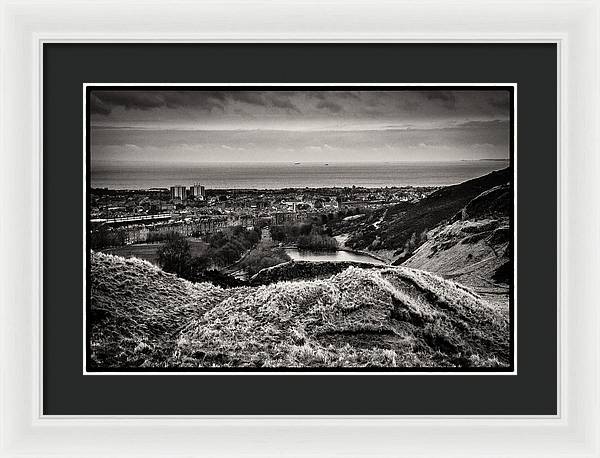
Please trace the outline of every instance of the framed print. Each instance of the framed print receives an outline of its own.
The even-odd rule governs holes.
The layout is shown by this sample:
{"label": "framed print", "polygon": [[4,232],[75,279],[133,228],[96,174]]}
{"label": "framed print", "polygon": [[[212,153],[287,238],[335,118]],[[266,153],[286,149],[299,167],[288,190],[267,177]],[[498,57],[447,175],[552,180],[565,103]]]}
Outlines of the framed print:
{"label": "framed print", "polygon": [[[519,289],[519,258],[532,259],[534,250],[548,251],[557,243],[555,230],[529,234],[527,216],[518,213],[530,182],[518,177],[536,157],[519,155],[520,145],[536,140],[547,151],[555,150],[556,127],[553,109],[541,110],[538,100],[551,107],[556,87],[556,45],[548,44],[455,47],[430,44],[365,45],[339,44],[160,44],[151,55],[170,60],[168,82],[161,82],[140,45],[110,44],[79,45],[45,44],[44,66],[47,101],[44,117],[45,152],[58,159],[45,162],[45,185],[59,192],[45,194],[51,214],[79,205],[83,222],[72,274],[83,280],[72,309],[50,298],[45,303],[44,409],[47,414],[151,412],[173,415],[242,414],[367,414],[371,415],[484,414],[556,415],[557,411],[556,359],[537,357],[557,345],[554,289],[546,288],[541,302],[529,299],[554,277],[556,263],[549,261]],[[465,65],[485,58],[486,65],[455,83],[432,82],[426,64],[443,55]],[[191,62],[223,72],[210,78],[224,81],[231,72],[224,64],[231,61],[242,83],[173,83],[194,71]],[[301,82],[264,83],[269,64],[285,50],[286,61]],[[530,216],[552,227],[557,203],[551,192]],[[118,82],[116,72],[102,80],[85,74],[107,63],[108,54],[122,77],[130,68],[130,82]],[[391,395],[396,389],[416,390],[425,382],[435,394],[416,403]],[[363,83],[393,61],[404,62],[391,83]],[[357,83],[339,82],[359,58],[371,60],[370,76],[356,75]],[[555,162],[542,162],[535,187],[548,189],[555,184]],[[60,69],[71,62],[76,50],[83,74],[69,73],[80,82],[76,96]],[[78,160],[66,162],[50,152],[67,141],[77,144]],[[242,74],[233,56],[250,56],[265,75]],[[145,404],[142,390],[163,389],[174,382],[173,396]],[[230,401],[192,396],[191,390],[214,391],[230,384]],[[46,296],[58,298],[65,270],[47,281]],[[350,393],[375,383],[379,387],[375,396],[344,401]],[[56,241],[65,235],[64,226],[47,223],[44,236]],[[84,189],[67,207],[60,187]],[[537,334],[518,333],[518,324],[537,319]],[[69,136],[70,112],[86,130]],[[104,387],[109,377],[121,386],[123,397]],[[49,263],[60,244],[45,243]],[[275,393],[296,392],[294,397],[271,398]],[[496,72],[518,67],[499,81]],[[72,319],[71,333],[57,323]],[[470,396],[447,396],[463,389]],[[84,394],[94,384],[94,398]]]}
{"label": "framed print", "polygon": [[514,108],[516,85],[255,85],[86,85],[86,253],[86,373],[135,372],[311,373],[420,372],[482,372],[515,373],[514,299],[515,207]]}
{"label": "framed print", "polygon": [[123,2],[106,5],[56,1],[46,5],[3,2],[2,117],[3,160],[2,289],[1,455],[190,456],[385,455],[470,456],[598,456],[598,323],[593,280],[599,271],[598,239],[600,219],[588,202],[597,194],[599,5],[592,2],[505,5],[472,1],[468,14],[452,4],[308,4],[288,2],[263,8],[256,4]]}

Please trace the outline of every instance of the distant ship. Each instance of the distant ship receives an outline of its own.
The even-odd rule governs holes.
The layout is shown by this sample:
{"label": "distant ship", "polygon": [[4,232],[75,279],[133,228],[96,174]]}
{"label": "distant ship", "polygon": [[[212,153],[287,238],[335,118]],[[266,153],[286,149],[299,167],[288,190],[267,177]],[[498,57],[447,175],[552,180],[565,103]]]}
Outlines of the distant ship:
{"label": "distant ship", "polygon": [[294,165],[298,165],[302,163],[299,162],[295,162]]}
{"label": "distant ship", "polygon": [[330,164],[328,163],[323,164],[326,166],[327,166]]}

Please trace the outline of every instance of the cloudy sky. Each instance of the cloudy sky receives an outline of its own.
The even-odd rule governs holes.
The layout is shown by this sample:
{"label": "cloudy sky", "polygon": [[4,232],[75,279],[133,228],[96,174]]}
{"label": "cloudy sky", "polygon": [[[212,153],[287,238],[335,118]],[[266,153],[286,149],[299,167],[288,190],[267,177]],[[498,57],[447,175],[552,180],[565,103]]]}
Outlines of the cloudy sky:
{"label": "cloudy sky", "polygon": [[352,91],[213,91],[93,90],[90,95],[92,163],[104,163],[117,161],[184,162],[268,162],[425,161],[485,159],[509,159],[509,91],[472,90],[444,91],[438,90]]}

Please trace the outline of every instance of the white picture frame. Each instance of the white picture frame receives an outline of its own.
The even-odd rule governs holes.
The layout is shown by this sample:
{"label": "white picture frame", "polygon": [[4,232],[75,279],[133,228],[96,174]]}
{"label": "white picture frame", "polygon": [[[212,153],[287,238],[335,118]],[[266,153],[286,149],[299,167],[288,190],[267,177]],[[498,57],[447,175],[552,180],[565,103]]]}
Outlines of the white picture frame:
{"label": "white picture frame", "polygon": [[[596,200],[600,195],[600,2],[593,0],[500,2],[483,0],[408,2],[329,0],[325,2],[282,0],[277,2],[255,1],[81,1],[59,0],[31,2],[3,0],[1,4],[1,76],[0,259],[0,456],[266,456],[388,456],[559,456],[600,457],[600,315],[596,285],[600,270],[600,214]],[[42,376],[41,366],[42,288],[42,46],[54,42],[365,42],[556,43],[559,51],[558,73],[558,258],[559,414],[551,416],[492,416],[480,417],[436,416],[349,417],[335,416],[222,417],[156,416],[51,416],[41,414]]]}

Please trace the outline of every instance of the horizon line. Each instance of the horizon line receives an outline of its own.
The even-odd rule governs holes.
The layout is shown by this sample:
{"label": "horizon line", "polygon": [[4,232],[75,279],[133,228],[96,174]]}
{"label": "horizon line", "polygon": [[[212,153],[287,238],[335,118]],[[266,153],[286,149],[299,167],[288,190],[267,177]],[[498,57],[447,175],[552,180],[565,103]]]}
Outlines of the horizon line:
{"label": "horizon line", "polygon": [[291,160],[281,161],[194,161],[190,160],[178,161],[154,160],[133,160],[129,159],[123,160],[116,159],[106,160],[100,159],[96,160],[92,159],[90,163],[136,163],[169,164],[226,164],[318,164],[331,164],[374,163],[388,164],[395,163],[436,163],[492,161],[499,162],[503,161],[510,162],[510,157],[505,158],[486,158],[464,159],[444,159],[422,160],[386,160],[356,160],[348,161],[332,160],[310,161],[295,161]]}

